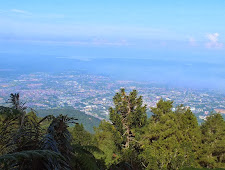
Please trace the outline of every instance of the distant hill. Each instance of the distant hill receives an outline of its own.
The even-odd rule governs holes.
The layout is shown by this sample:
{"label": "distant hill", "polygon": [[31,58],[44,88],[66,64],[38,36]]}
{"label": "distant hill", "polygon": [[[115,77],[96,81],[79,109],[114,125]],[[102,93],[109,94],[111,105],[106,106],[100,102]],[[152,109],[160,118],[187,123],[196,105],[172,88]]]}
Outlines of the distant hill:
{"label": "distant hill", "polygon": [[93,127],[98,127],[100,123],[101,120],[98,119],[92,116],[85,114],[85,113],[78,110],[70,109],[71,108],[67,109],[44,109],[36,110],[38,116],[43,117],[47,115],[57,115],[61,114],[70,116],[78,119],[77,123],[81,124],[82,123],[85,129],[91,133],[94,133]]}

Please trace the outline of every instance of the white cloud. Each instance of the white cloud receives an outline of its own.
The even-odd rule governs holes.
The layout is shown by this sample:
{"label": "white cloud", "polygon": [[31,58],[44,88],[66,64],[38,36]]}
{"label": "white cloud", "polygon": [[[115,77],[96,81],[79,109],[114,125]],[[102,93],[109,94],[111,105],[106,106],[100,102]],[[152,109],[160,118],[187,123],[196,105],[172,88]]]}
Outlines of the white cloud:
{"label": "white cloud", "polygon": [[32,14],[30,12],[18,9],[12,9],[9,11],[20,14],[28,15]]}
{"label": "white cloud", "polygon": [[223,43],[221,43],[218,41],[219,33],[210,33],[206,35],[206,36],[209,41],[210,42],[208,42],[205,44],[207,48],[222,48],[223,47]]}
{"label": "white cloud", "polygon": [[195,38],[191,37],[189,37],[189,44],[192,46],[196,46],[197,44]]}
{"label": "white cloud", "polygon": [[213,42],[217,42],[218,40],[218,38],[219,34],[217,33],[213,33],[211,34],[207,34],[207,38],[211,41]]}

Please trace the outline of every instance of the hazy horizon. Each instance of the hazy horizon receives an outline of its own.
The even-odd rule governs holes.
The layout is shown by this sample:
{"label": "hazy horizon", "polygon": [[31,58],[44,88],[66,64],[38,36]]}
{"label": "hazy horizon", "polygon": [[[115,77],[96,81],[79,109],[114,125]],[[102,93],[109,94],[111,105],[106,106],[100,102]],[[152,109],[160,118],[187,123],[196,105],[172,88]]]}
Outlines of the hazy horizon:
{"label": "hazy horizon", "polygon": [[1,61],[0,66],[0,70],[14,69],[21,72],[32,71],[61,71],[71,69],[83,69],[95,74],[104,74],[112,76],[117,79],[126,79],[140,81],[153,81],[170,85],[182,87],[224,89],[225,79],[225,23],[222,22],[225,15],[224,8],[225,2],[221,1],[199,0],[201,1],[177,1],[169,2],[161,0],[156,2],[150,1],[142,1],[141,3],[136,1],[114,1],[112,2],[98,1],[93,2],[88,0],[79,2],[69,1],[65,2],[57,1],[41,1],[37,2],[17,1],[16,0],[1,2],[0,13],[0,57]]}

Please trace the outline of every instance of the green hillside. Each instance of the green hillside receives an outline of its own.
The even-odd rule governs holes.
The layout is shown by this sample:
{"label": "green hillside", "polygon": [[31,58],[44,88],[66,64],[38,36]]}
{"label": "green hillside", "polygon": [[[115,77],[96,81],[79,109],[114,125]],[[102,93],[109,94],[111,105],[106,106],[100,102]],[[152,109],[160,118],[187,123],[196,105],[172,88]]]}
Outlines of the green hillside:
{"label": "green hillside", "polygon": [[83,124],[84,128],[91,133],[94,133],[93,127],[98,127],[100,123],[100,120],[92,116],[85,114],[85,113],[78,110],[75,110],[71,108],[68,108],[64,109],[46,109],[36,110],[38,116],[43,117],[47,115],[53,115],[55,116],[60,114],[67,115],[74,118],[78,119],[77,123],[82,124]]}

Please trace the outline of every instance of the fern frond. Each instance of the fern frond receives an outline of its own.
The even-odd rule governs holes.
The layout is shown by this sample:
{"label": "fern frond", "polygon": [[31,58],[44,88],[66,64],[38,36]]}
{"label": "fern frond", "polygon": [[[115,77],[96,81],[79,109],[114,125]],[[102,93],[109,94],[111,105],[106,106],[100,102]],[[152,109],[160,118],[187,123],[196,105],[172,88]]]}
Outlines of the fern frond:
{"label": "fern frond", "polygon": [[[32,163],[32,161],[41,160],[43,164],[45,161],[45,165],[48,161],[48,159],[53,159],[57,161],[59,163],[63,165],[66,165],[65,158],[59,153],[53,151],[47,150],[28,150],[30,151],[25,151],[17,152],[9,154],[7,154],[0,156],[0,167],[6,166],[7,164],[8,168],[10,165],[13,166],[17,166],[22,163],[20,162],[28,161]],[[30,164],[29,164],[30,166],[32,165]],[[14,167],[10,167],[12,168]]]}

